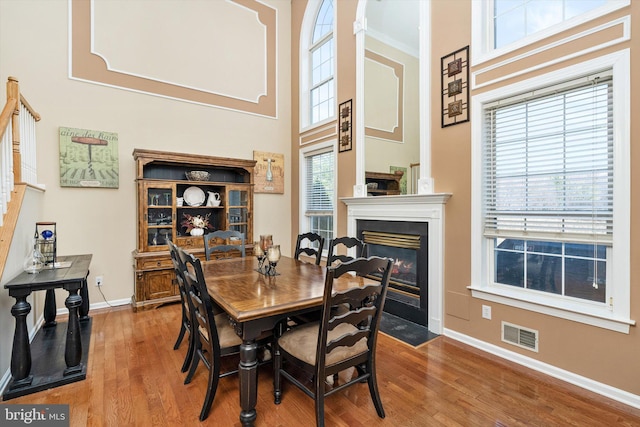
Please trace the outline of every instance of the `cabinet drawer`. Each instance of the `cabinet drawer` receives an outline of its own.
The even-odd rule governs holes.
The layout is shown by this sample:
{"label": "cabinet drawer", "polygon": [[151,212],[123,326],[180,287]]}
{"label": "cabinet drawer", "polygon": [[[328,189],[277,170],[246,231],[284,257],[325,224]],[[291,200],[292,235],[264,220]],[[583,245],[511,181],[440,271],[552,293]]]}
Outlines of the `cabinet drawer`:
{"label": "cabinet drawer", "polygon": [[170,258],[168,259],[159,259],[139,260],[138,265],[142,270],[152,269],[173,268],[173,264]]}
{"label": "cabinet drawer", "polygon": [[176,245],[182,248],[204,248],[204,241],[202,236],[195,237],[185,236],[181,237],[176,237]]}

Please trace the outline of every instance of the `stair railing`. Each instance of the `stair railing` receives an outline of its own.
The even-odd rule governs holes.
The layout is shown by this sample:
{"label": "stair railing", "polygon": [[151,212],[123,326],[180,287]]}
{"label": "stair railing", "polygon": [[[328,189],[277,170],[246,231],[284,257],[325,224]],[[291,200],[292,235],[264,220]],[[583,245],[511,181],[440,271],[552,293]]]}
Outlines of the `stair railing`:
{"label": "stair railing", "polygon": [[40,115],[36,113],[24,97],[20,93],[18,81],[15,77],[9,77],[7,83],[7,101],[0,115],[0,226],[2,226],[7,208],[15,183],[37,184],[36,153],[36,138],[35,123],[40,120]]}

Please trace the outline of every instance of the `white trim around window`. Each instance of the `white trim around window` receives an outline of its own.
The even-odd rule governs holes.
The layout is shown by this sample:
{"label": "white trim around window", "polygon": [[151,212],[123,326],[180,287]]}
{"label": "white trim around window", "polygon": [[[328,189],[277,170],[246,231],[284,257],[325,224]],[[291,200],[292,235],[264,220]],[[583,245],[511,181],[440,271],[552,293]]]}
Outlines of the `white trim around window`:
{"label": "white trim around window", "polygon": [[[629,333],[629,325],[635,325],[635,321],[630,319],[630,243],[629,239],[630,219],[630,99],[630,50],[626,49],[620,51],[474,96],[472,100],[472,222],[471,226],[472,278],[470,288],[473,297],[624,333]],[[614,192],[613,237],[610,249],[607,282],[612,289],[607,304],[595,304],[588,302],[575,301],[555,295],[493,283],[491,279],[493,247],[489,244],[491,240],[484,237],[482,203],[482,157],[483,141],[482,116],[486,105],[521,93],[550,86],[574,78],[609,69],[613,72],[613,108]]]}
{"label": "white trim around window", "polygon": [[[337,222],[337,171],[338,167],[337,160],[337,140],[330,140],[308,146],[304,146],[300,149],[299,162],[299,174],[300,180],[299,193],[299,232],[304,233],[309,231],[307,220],[307,216],[305,215],[307,202],[306,193],[307,165],[306,161],[309,156],[331,152],[333,153],[334,167],[334,176],[333,221],[333,233],[335,233]],[[325,243],[325,251],[327,246]]]}

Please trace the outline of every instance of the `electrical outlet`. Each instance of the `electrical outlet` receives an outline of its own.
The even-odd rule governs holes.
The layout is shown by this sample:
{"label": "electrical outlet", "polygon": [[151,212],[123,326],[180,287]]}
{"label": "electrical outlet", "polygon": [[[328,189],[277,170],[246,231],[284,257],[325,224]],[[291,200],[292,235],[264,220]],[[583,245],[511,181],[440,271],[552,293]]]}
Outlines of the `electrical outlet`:
{"label": "electrical outlet", "polygon": [[490,320],[492,316],[491,313],[491,306],[486,305],[482,305],[482,317]]}
{"label": "electrical outlet", "polygon": [[100,287],[101,286],[103,285],[103,276],[96,276],[95,280],[96,286]]}

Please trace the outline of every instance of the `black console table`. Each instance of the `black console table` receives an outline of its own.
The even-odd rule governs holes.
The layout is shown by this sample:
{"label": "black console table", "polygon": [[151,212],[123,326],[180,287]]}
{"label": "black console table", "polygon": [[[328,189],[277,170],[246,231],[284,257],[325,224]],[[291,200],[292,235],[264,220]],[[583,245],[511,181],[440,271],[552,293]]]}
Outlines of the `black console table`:
{"label": "black console table", "polygon": [[[83,354],[87,354],[91,322],[88,315],[89,307],[87,280],[92,254],[57,257],[61,267],[45,269],[36,274],[22,273],[4,285],[16,302],[11,308],[11,312],[15,319],[15,328],[11,360],[11,379],[3,395],[4,400],[10,399],[86,378],[86,363],[82,364]],[[32,306],[27,302],[27,298],[33,291],[46,290],[44,313],[45,324],[35,337],[33,347],[29,342],[26,320]],[[56,325],[56,307],[54,289],[61,288],[67,290],[69,294],[65,301],[69,314],[65,336],[61,331],[56,330],[64,325]],[[55,351],[57,345],[55,340],[64,340],[64,364],[61,370],[57,367],[56,358]],[[46,369],[38,369],[38,377],[32,372],[32,350],[40,356],[37,365]],[[84,351],[82,344],[82,335],[87,337]],[[60,372],[47,372],[54,368]]]}

